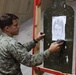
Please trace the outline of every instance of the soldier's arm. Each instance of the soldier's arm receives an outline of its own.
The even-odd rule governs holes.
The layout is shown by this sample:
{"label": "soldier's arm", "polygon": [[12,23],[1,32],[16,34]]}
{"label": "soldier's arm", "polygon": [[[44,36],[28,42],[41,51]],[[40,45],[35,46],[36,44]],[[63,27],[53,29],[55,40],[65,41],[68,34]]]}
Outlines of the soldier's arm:
{"label": "soldier's arm", "polygon": [[32,47],[33,49],[35,47],[37,42],[41,40],[43,37],[44,39],[45,34],[41,32],[40,34],[40,31],[36,38],[29,42],[30,43],[24,44],[25,49],[26,47],[28,51],[30,51]]}
{"label": "soldier's arm", "polygon": [[9,52],[10,52],[15,59],[19,62],[27,66],[31,66],[29,67],[34,66],[40,65],[43,61],[45,57],[46,58],[50,55],[50,51],[48,50],[45,51],[45,52],[38,54],[32,55],[27,52],[27,48],[18,43],[14,43],[16,44],[11,44],[10,47],[11,47]]}
{"label": "soldier's arm", "polygon": [[22,45],[26,48],[28,52],[32,50],[31,49],[35,47],[36,46],[36,42],[33,40],[32,40],[29,42]]}

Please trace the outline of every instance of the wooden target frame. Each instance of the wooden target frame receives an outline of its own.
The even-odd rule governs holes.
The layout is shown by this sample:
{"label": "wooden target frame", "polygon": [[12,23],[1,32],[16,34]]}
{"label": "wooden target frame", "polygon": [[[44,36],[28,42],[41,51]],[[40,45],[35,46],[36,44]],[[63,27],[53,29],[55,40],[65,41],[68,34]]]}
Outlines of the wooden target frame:
{"label": "wooden target frame", "polygon": [[[34,0],[34,15],[33,22],[34,20],[33,25],[33,40],[35,38],[40,31],[40,27],[41,23],[40,25],[41,17],[41,0]],[[63,73],[59,71],[54,70],[42,67],[40,67],[36,66],[38,67],[33,67],[32,70],[32,75],[43,75],[44,72],[51,74],[60,75],[71,75],[69,74]],[[40,42],[36,45],[35,49],[33,49],[32,53],[34,54],[39,53],[40,49]]]}

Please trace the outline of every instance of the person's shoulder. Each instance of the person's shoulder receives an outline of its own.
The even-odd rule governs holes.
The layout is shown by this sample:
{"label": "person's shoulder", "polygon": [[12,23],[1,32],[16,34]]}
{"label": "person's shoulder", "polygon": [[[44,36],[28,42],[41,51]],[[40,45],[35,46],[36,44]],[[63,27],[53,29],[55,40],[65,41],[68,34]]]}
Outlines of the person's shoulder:
{"label": "person's shoulder", "polygon": [[17,42],[14,38],[7,36],[0,36],[0,43],[6,43],[7,45],[10,44],[15,44],[13,43]]}
{"label": "person's shoulder", "polygon": [[17,43],[17,40],[16,39],[11,37],[7,37],[7,41],[11,44],[13,44]]}

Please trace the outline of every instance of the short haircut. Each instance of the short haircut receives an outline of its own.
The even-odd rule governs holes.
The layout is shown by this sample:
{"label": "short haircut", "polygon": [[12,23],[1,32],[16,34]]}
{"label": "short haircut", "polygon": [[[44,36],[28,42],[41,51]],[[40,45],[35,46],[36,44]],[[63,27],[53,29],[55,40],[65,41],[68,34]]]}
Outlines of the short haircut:
{"label": "short haircut", "polygon": [[14,23],[12,21],[15,19],[20,19],[15,15],[10,13],[6,13],[0,17],[0,27],[3,31],[6,26],[12,26],[10,25]]}

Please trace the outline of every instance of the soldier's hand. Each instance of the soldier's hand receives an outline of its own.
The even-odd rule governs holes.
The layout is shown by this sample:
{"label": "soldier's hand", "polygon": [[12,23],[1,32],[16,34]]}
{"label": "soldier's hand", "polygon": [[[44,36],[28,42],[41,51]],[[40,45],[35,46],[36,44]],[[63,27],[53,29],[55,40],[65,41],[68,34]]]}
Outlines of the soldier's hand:
{"label": "soldier's hand", "polygon": [[56,43],[58,42],[54,42],[50,45],[49,49],[51,53],[54,53],[59,51],[61,46],[63,43],[64,42]]}
{"label": "soldier's hand", "polygon": [[45,34],[41,32],[40,31],[35,39],[37,41],[39,41],[44,38]]}

